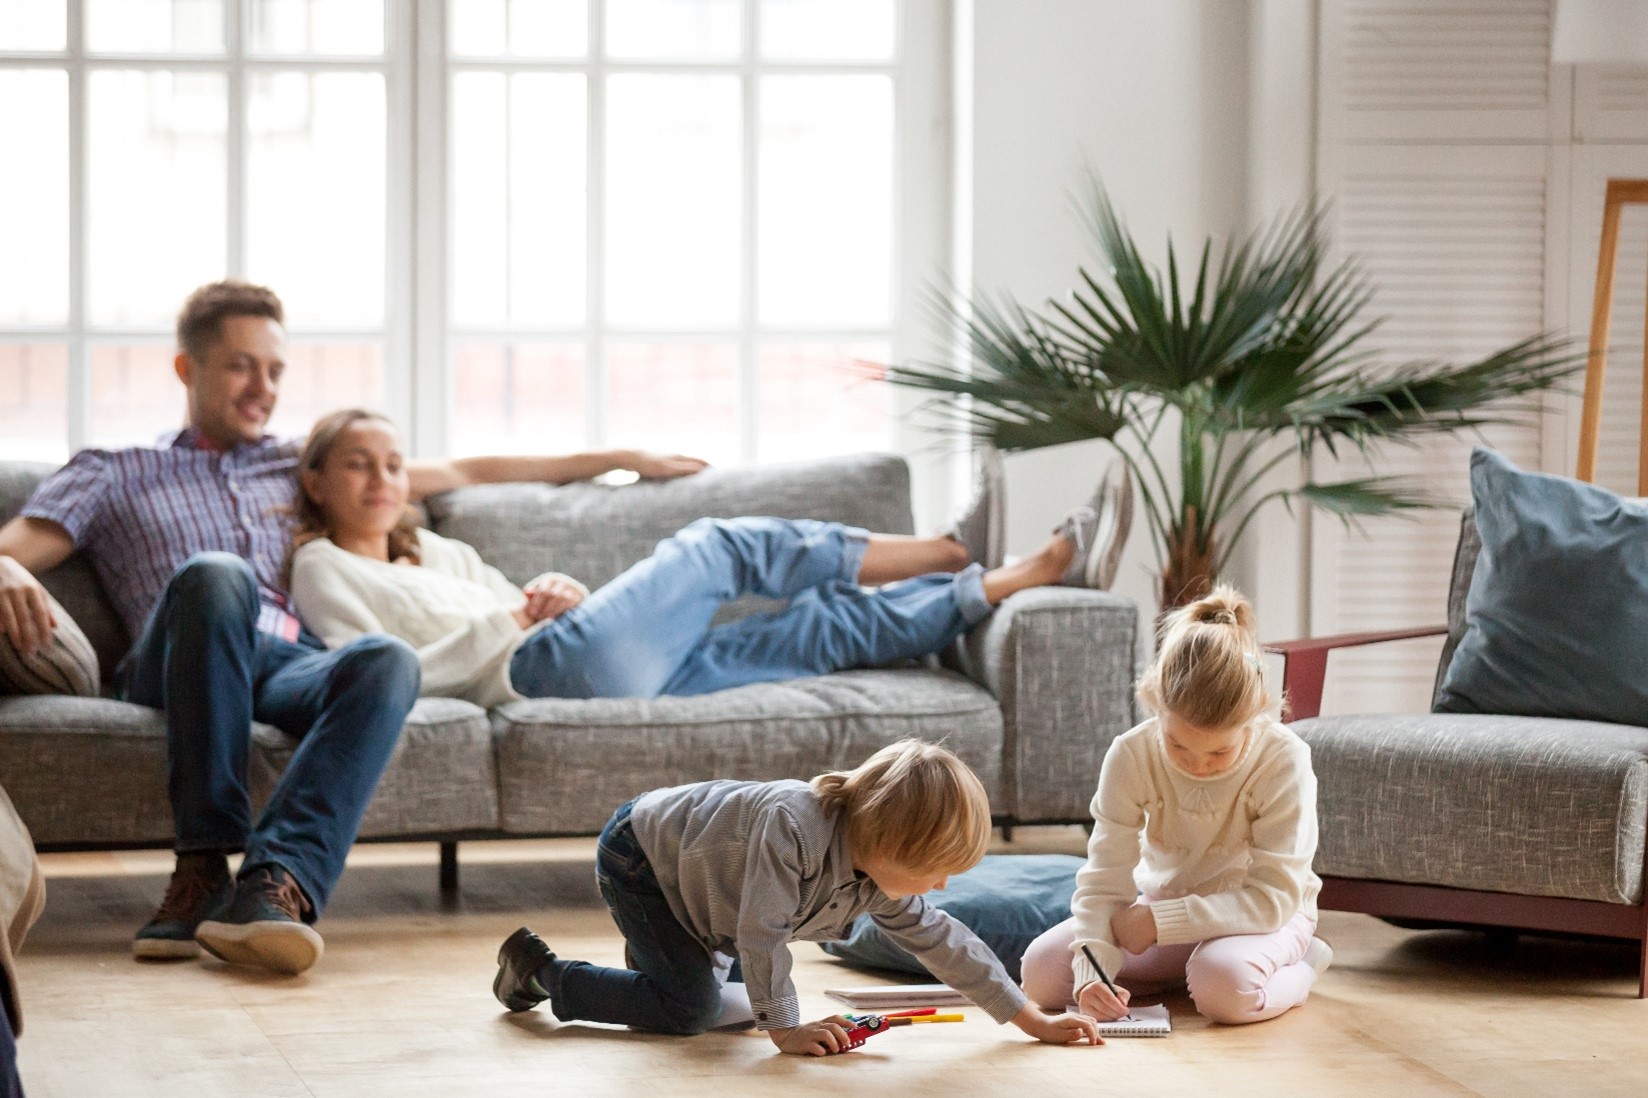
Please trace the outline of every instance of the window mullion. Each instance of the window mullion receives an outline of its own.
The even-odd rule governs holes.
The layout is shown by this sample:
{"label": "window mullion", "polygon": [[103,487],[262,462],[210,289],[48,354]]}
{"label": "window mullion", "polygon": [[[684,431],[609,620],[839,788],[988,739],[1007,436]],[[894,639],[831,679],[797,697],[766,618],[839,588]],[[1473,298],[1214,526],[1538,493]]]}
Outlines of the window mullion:
{"label": "window mullion", "polygon": [[84,59],[84,0],[69,0],[67,5],[69,164],[69,291],[67,369],[67,440],[70,453],[86,447],[90,434],[90,408],[91,394],[87,324],[87,279],[88,275],[87,202],[88,179],[87,70]]}
{"label": "window mullion", "polygon": [[245,14],[247,0],[226,0],[225,20],[227,75],[226,182],[226,211],[227,215],[225,271],[232,278],[246,278],[247,208],[246,197],[248,144],[246,130],[247,102],[247,67],[245,61]]}
{"label": "window mullion", "polygon": [[589,0],[588,13],[590,63],[587,80],[586,187],[586,303],[587,315],[586,364],[586,437],[590,449],[607,445],[608,372],[605,365],[606,329],[604,230],[606,155],[606,94],[605,29],[601,0]]}
{"label": "window mullion", "polygon": [[759,187],[759,76],[756,63],[759,27],[759,4],[754,0],[746,0],[744,12],[743,120],[742,165],[743,185],[741,259],[741,329],[739,339],[739,371],[738,416],[741,460],[746,464],[755,464],[758,433],[758,352],[755,334],[757,323],[757,246]]}

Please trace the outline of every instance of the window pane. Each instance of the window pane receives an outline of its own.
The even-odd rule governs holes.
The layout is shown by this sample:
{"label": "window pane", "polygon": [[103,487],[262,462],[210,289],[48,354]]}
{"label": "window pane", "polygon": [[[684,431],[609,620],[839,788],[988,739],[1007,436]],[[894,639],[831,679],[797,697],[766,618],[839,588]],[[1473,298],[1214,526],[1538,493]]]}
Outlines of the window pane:
{"label": "window pane", "polygon": [[85,12],[87,46],[93,52],[154,53],[221,53],[224,48],[223,0],[87,0]]}
{"label": "window pane", "polygon": [[385,103],[383,76],[373,73],[278,73],[255,75],[250,84],[248,191],[248,272],[254,280],[270,284],[281,296],[296,326],[377,325],[383,322],[386,230]]}
{"label": "window pane", "polygon": [[151,324],[169,328],[183,299],[196,286],[223,276],[226,262],[225,79],[221,74],[156,72],[94,71],[89,76],[88,288],[91,320],[100,324]]}
{"label": "window pane", "polygon": [[66,45],[66,0],[0,0],[0,50],[41,51],[63,50]]}
{"label": "window pane", "polygon": [[0,460],[62,461],[67,459],[67,352],[62,345],[0,344]]}
{"label": "window pane", "polygon": [[457,73],[453,79],[452,180],[453,316],[458,324],[532,323],[546,325],[580,324],[585,320],[586,228],[586,128],[585,77],[575,74]]}
{"label": "window pane", "polygon": [[896,22],[894,0],[760,0],[760,34],[762,55],[772,59],[807,59],[880,60],[893,58]]}
{"label": "window pane", "polygon": [[608,388],[608,437],[614,446],[686,453],[719,464],[735,464],[741,459],[738,422],[738,373],[736,348],[725,344],[614,344],[609,349],[606,377]]}
{"label": "window pane", "polygon": [[281,437],[303,437],[322,414],[353,406],[382,411],[386,401],[382,346],[377,343],[297,343],[289,344],[279,400],[267,430]]}
{"label": "window pane", "polygon": [[91,446],[153,445],[161,435],[181,429],[186,419],[185,390],[173,370],[174,348],[169,344],[127,345],[95,345],[91,352],[91,380],[92,396],[88,426]]}
{"label": "window pane", "polygon": [[608,320],[617,325],[659,328],[714,327],[735,324],[739,318],[741,154],[740,91],[737,77],[625,75],[610,77],[608,103],[606,234],[607,245],[606,290]]}
{"label": "window pane", "polygon": [[875,76],[784,76],[763,78],[761,86],[759,253],[759,310],[762,324],[886,324],[890,317],[893,229],[892,85],[890,78]]}
{"label": "window pane", "polygon": [[0,171],[0,324],[41,324],[65,322],[68,310],[68,171],[67,74],[61,71],[24,69],[0,72],[0,164],[27,165],[27,170]]}
{"label": "window pane", "polygon": [[587,0],[465,0],[462,4],[450,4],[451,52],[458,56],[582,57],[588,53]]}
{"label": "window pane", "polygon": [[451,427],[451,450],[456,455],[500,453],[565,453],[587,449],[585,406],[586,362],[582,344],[534,343],[464,343],[455,348],[453,363],[453,417]]}
{"label": "window pane", "polygon": [[380,55],[384,49],[384,0],[325,0],[324,4],[309,0],[253,0],[250,15],[250,40],[252,50],[258,53],[324,55]]}
{"label": "window pane", "polygon": [[865,364],[887,361],[889,350],[887,344],[797,344],[765,344],[759,353],[757,460],[762,463],[809,459],[844,453],[889,450],[893,444],[893,417],[890,389],[879,380],[880,370]]}
{"label": "window pane", "polygon": [[615,58],[722,60],[739,57],[742,43],[742,3],[738,0],[606,0],[606,53]]}

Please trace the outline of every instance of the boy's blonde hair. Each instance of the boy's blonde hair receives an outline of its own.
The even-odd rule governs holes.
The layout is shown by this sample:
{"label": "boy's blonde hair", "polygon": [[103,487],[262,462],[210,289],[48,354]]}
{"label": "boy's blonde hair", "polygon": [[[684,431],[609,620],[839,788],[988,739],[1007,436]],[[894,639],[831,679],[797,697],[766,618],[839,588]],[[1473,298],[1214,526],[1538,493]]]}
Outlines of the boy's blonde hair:
{"label": "boy's blonde hair", "polygon": [[1227,729],[1246,723],[1274,703],[1265,685],[1252,605],[1235,588],[1222,583],[1209,594],[1168,615],[1162,625],[1159,654],[1136,687],[1139,700],[1158,716],[1165,711],[1190,724],[1202,729]]}
{"label": "boy's blonde hair", "polygon": [[883,858],[906,870],[960,873],[975,866],[987,851],[992,825],[988,796],[974,772],[951,751],[936,745],[908,738],[881,749],[853,771],[827,773],[812,779],[811,786],[826,809],[845,812],[847,842],[854,855]]}

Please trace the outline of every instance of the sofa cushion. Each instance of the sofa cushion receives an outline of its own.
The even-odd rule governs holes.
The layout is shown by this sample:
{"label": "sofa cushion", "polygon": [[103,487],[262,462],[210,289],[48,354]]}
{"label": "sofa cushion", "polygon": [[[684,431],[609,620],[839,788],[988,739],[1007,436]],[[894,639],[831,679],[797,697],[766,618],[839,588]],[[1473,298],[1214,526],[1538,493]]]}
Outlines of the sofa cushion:
{"label": "sofa cushion", "polygon": [[1477,527],[1482,543],[1466,603],[1466,630],[1451,658],[1435,708],[1440,711],[1541,716],[1648,725],[1648,552],[1648,505],[1627,501],[1606,490],[1563,477],[1519,471],[1498,453],[1478,446],[1471,456],[1471,480]]}
{"label": "sofa cushion", "polygon": [[[382,838],[419,834],[495,829],[498,825],[497,779],[490,729],[485,712],[467,701],[426,697],[417,702],[408,717],[387,768],[362,821],[361,838]],[[274,728],[255,724],[250,768],[253,801],[260,805],[266,802],[299,741]]]}
{"label": "sofa cushion", "polygon": [[1620,903],[1639,903],[1643,896],[1644,830],[1648,812],[1648,729],[1613,724],[1488,715],[1424,714],[1335,716],[1299,721],[1290,726],[1310,745],[1318,785],[1319,845],[1315,868],[1321,874]]}
{"label": "sofa cushion", "polygon": [[806,779],[828,770],[852,768],[879,748],[906,736],[944,743],[975,769],[994,803],[999,795],[1002,742],[1002,712],[989,693],[956,674],[926,670],[862,670],[778,683],[758,684],[704,695],[647,699],[540,699],[508,703],[494,711],[503,828],[512,833],[594,833],[619,805],[647,790],[718,778],[751,780]]}
{"label": "sofa cushion", "polygon": [[116,700],[38,695],[0,698],[0,778],[37,843],[128,843],[136,845],[170,840],[174,830],[165,790],[167,746],[164,719],[160,711]]}
{"label": "sofa cushion", "polygon": [[651,553],[658,542],[698,518],[753,515],[834,520],[885,533],[910,533],[912,528],[908,466],[896,456],[869,454],[761,468],[711,469],[689,477],[615,487],[586,483],[564,485],[516,484],[469,487],[431,498],[427,503],[436,533],[470,543],[483,558],[519,585],[544,571],[562,571],[596,589]]}

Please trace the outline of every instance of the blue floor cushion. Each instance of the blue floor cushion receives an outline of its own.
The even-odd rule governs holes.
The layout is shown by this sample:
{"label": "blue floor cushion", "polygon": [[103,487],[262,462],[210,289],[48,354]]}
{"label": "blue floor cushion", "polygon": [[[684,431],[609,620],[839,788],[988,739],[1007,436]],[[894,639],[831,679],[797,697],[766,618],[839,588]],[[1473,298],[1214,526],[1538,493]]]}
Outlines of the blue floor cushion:
{"label": "blue floor cushion", "polygon": [[[946,889],[926,894],[927,901],[969,927],[998,957],[1013,980],[1019,980],[1022,956],[1035,937],[1069,918],[1076,873],[1085,860],[1071,855],[987,855],[975,868],[951,878]],[[859,917],[846,941],[820,943],[825,952],[861,966],[930,976],[926,969],[910,954],[887,938],[868,916]]]}

